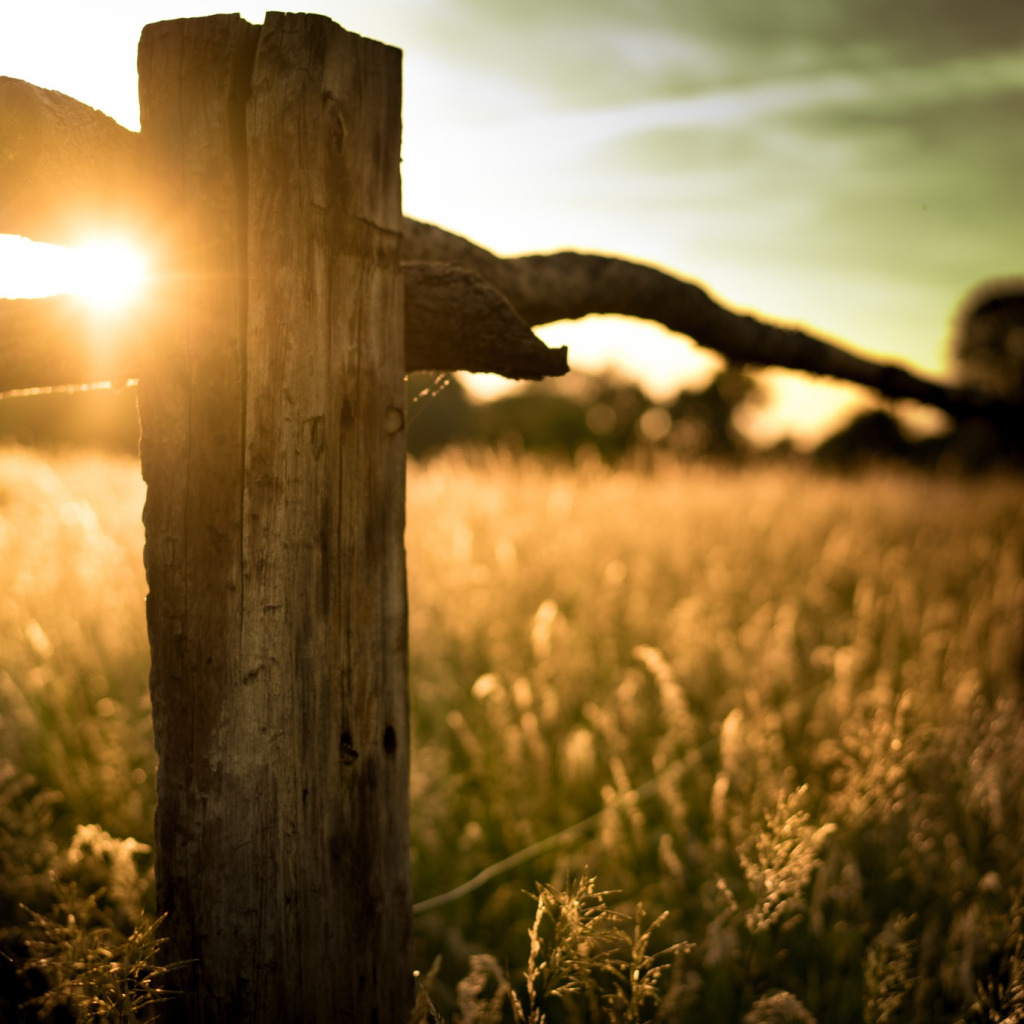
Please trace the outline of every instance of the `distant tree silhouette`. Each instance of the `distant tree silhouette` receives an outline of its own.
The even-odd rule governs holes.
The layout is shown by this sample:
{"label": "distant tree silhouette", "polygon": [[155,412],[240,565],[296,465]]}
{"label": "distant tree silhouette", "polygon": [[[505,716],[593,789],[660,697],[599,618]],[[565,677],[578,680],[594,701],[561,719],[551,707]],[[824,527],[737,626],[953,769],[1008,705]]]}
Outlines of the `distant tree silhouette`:
{"label": "distant tree silhouette", "polygon": [[819,464],[833,468],[850,469],[881,461],[908,460],[911,456],[912,448],[895,418],[884,410],[873,410],[856,416],[851,422],[817,447],[813,453],[814,460]]}
{"label": "distant tree silhouette", "polygon": [[439,389],[436,374],[409,375],[408,449],[417,458],[451,444],[499,445],[571,458],[583,446],[612,462],[637,448],[672,450],[685,457],[740,458],[750,446],[732,421],[737,408],[758,394],[755,382],[739,368],[728,367],[701,391],[681,390],[669,405],[656,404],[638,385],[611,377],[574,373],[571,383],[548,381],[529,384],[513,394],[485,403],[471,403],[457,379]]}
{"label": "distant tree silhouette", "polygon": [[583,445],[593,445],[607,455],[625,448],[620,436],[608,437],[593,433],[588,423],[589,396],[601,390],[600,385],[590,380],[579,381],[573,393],[544,382],[528,384],[521,391],[486,402],[472,402],[457,378],[451,377],[443,388],[436,387],[436,374],[415,374],[409,376],[408,452],[415,457],[423,457],[452,444],[505,447],[570,457]]}
{"label": "distant tree silhouette", "polygon": [[674,424],[670,438],[671,447],[684,454],[731,459],[736,459],[746,454],[751,445],[734,423],[735,413],[744,402],[760,399],[761,393],[755,380],[739,366],[728,366],[717,375],[707,388],[699,392],[681,391],[669,409]]}
{"label": "distant tree silhouette", "polygon": [[570,396],[549,385],[538,383],[529,385],[521,391],[478,406],[476,440],[488,446],[500,446],[559,456],[569,457],[585,444],[591,443],[593,439],[586,422],[586,407]]}
{"label": "distant tree silhouette", "polygon": [[[817,448],[812,456],[821,465],[849,468],[873,461],[894,459],[928,467],[959,472],[978,472],[998,467],[1024,470],[1024,441],[1013,417],[995,418],[984,413],[959,416],[947,434],[919,441],[908,440],[894,416],[879,410],[860,415]],[[951,348],[953,366],[958,384],[1009,403],[1008,409],[1024,405],[1024,277],[986,281],[971,291],[963,302],[954,327]]]}
{"label": "distant tree silhouette", "polygon": [[[1024,406],[1024,277],[986,281],[973,290],[964,301],[954,332],[952,353],[955,370],[961,383],[1020,407]],[[969,471],[983,470],[997,465],[1024,470],[1024,439],[1017,425],[981,415],[960,419],[947,440],[944,458],[947,463]]]}
{"label": "distant tree silhouette", "polygon": [[985,282],[969,295],[962,308],[954,337],[953,352],[956,369],[961,382],[1012,401],[1024,402],[1024,278]]}

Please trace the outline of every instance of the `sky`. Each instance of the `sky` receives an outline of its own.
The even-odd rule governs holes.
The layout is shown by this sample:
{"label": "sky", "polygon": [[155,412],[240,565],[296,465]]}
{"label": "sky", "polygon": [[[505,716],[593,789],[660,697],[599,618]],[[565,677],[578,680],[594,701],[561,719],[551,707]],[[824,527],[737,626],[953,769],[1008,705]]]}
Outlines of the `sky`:
{"label": "sky", "polygon": [[[809,330],[876,357],[896,360],[929,375],[946,374],[952,321],[966,294],[984,280],[1024,275],[1024,130],[1024,6],[1017,0],[599,0],[312,0],[304,9],[327,15],[346,28],[400,47],[404,51],[403,202],[407,215],[442,225],[504,255],[572,249],[626,256],[698,282],[731,308]],[[136,46],[147,22],[232,10],[261,23],[266,7],[236,0],[227,8],[190,0],[36,0],[7,7],[0,43],[0,73],[66,92],[137,130]],[[539,329],[549,343],[570,345],[570,364],[587,370],[616,365],[661,397],[706,381],[719,363],[684,338],[618,317]],[[822,385],[796,374],[768,370],[761,376],[772,400],[751,415],[747,426],[766,443],[786,433],[806,442],[833,426],[867,398],[859,388]]]}

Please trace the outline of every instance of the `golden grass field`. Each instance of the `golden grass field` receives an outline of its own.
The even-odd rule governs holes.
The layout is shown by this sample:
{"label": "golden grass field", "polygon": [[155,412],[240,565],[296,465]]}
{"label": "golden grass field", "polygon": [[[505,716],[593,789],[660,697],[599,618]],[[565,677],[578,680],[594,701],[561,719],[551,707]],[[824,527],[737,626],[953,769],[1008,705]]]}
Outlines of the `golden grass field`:
{"label": "golden grass field", "polygon": [[[880,471],[843,479],[780,466],[730,470],[670,463],[616,471],[586,459],[572,467],[491,453],[449,455],[410,468],[407,531],[413,733],[412,820],[414,898],[428,902],[491,868],[493,876],[465,895],[421,907],[416,919],[417,962],[424,969],[442,955],[430,994],[447,1020],[512,1020],[506,973],[529,1021],[654,1020],[702,1021],[1007,1021],[1024,1019],[1024,708],[1024,481],[1009,478],[939,479]],[[53,931],[51,907],[107,887],[94,909],[108,945],[149,912],[154,760],[148,714],[140,473],[132,459],[77,453],[47,457],[14,447],[0,451],[0,934],[6,949],[26,938],[55,961],[88,934]],[[650,920],[665,911],[647,952],[679,944],[655,986],[649,957],[633,970],[604,957],[614,911],[631,915],[641,900]],[[538,884],[550,885],[539,930],[530,933]],[[589,904],[601,938],[569,912]],[[579,984],[560,987],[550,965],[558,961]],[[623,992],[632,973],[651,991]],[[146,1019],[112,1008],[102,1020]],[[29,924],[19,902],[45,915]],[[56,890],[51,873],[78,887]]]}

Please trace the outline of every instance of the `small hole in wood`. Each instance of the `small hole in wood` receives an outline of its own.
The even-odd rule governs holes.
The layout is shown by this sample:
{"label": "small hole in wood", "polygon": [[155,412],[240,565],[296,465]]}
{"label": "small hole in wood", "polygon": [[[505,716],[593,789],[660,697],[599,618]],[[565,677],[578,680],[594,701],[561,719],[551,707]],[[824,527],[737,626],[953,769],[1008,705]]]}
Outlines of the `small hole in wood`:
{"label": "small hole in wood", "polygon": [[340,758],[343,765],[351,765],[359,757],[358,752],[353,745],[351,733],[347,730],[342,733],[339,745]]}
{"label": "small hole in wood", "polygon": [[397,747],[397,739],[395,729],[390,725],[385,727],[383,743],[386,754],[391,756],[395,754]]}

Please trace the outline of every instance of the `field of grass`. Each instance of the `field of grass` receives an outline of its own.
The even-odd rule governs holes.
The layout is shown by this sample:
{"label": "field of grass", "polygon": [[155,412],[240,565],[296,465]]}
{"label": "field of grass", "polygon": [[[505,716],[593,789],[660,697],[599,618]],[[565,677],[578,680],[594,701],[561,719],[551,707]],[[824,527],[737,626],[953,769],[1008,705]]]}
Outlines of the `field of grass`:
{"label": "field of grass", "polygon": [[[781,467],[730,471],[672,465],[616,471],[585,461],[572,468],[501,456],[453,454],[409,470],[408,537],[413,734],[412,821],[417,960],[423,969],[442,956],[429,993],[448,1021],[512,1020],[506,974],[530,1021],[653,1019],[652,953],[677,945],[659,980],[662,1019],[702,1021],[1020,1021],[1024,1015],[1024,480],[940,480],[879,472],[844,480]],[[46,461],[12,448],[0,453],[0,941],[53,958],[84,938],[56,928],[100,884],[107,893],[89,909],[107,945],[126,939],[150,903],[153,754],[148,720],[140,513],[144,492],[135,461],[69,454]],[[612,951],[611,928],[632,932],[637,902],[647,911],[640,938]],[[0,969],[0,1020],[15,985]],[[29,925],[19,902],[47,916]],[[486,1015],[496,993],[505,1009]]]}

